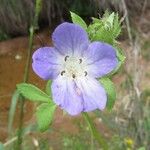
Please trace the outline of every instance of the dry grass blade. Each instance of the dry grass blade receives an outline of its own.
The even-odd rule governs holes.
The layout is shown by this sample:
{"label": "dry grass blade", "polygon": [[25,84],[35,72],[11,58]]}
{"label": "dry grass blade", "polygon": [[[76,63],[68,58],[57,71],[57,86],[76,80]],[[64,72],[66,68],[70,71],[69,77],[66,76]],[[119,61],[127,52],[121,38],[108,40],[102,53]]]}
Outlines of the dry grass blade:
{"label": "dry grass blade", "polygon": [[19,99],[19,95],[20,95],[18,91],[16,90],[13,95],[11,101],[10,109],[8,119],[8,132],[11,136],[13,122],[15,113],[18,100]]}

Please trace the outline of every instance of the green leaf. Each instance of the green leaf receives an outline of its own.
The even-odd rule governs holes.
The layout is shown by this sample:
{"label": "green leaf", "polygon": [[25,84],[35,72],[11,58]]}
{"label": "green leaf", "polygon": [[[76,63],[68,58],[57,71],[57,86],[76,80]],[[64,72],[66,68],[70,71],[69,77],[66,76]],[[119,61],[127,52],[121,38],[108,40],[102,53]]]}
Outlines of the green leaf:
{"label": "green leaf", "polygon": [[17,86],[18,91],[26,98],[32,101],[39,102],[50,102],[51,99],[50,98],[48,95],[35,86],[31,84],[23,83],[19,84]]}
{"label": "green leaf", "polygon": [[89,25],[87,31],[91,41],[98,41],[107,42],[105,43],[113,44],[114,42],[114,38],[111,30],[108,30],[105,26],[104,22],[101,21],[103,20],[99,20],[99,22],[97,18],[97,21],[94,17],[93,24]]}
{"label": "green leaf", "polygon": [[56,105],[48,103],[44,103],[40,105],[37,109],[36,114],[38,126],[39,130],[43,132],[48,129],[50,124],[52,121],[55,109],[56,109]]}
{"label": "green leaf", "polygon": [[102,24],[97,22],[97,24],[94,20],[94,23],[89,25],[87,29],[88,34],[91,41],[94,41],[94,38],[97,33],[97,31],[101,28]]}
{"label": "green leaf", "polygon": [[98,23],[98,24],[103,22],[99,19],[94,17],[92,17],[93,24]]}
{"label": "green leaf", "polygon": [[104,25],[105,29],[108,29],[113,28],[113,24],[115,15],[114,12],[108,16],[103,18]]}
{"label": "green leaf", "polygon": [[101,41],[114,45],[115,41],[115,40],[119,35],[121,31],[121,26],[117,12],[116,15],[114,12],[110,14],[107,11],[104,16],[102,17],[104,18],[99,19],[95,18],[91,18],[93,19],[93,23],[89,25],[87,31],[92,42],[93,41]]}
{"label": "green leaf", "polygon": [[12,126],[13,122],[16,109],[16,106],[20,95],[18,90],[15,90],[15,91],[12,96],[10,108],[8,118],[8,133],[11,134],[12,130]]}
{"label": "green leaf", "polygon": [[106,43],[113,44],[114,42],[113,34],[109,31],[111,30],[106,29],[105,27],[101,27],[98,31],[97,29],[97,32],[93,38],[93,41],[101,41]]}
{"label": "green leaf", "polygon": [[113,34],[114,38],[117,38],[121,32],[121,24],[119,18],[118,13],[114,16],[113,29]]}
{"label": "green leaf", "polygon": [[80,25],[80,26],[86,30],[87,30],[87,26],[85,22],[81,17],[76,14],[72,12],[70,12],[72,20],[73,23],[76,24]]}
{"label": "green leaf", "polygon": [[116,99],[116,94],[115,87],[112,81],[108,78],[104,77],[105,78],[102,78],[99,80],[102,85],[106,91],[107,95],[107,103],[106,107],[110,110],[112,109]]}

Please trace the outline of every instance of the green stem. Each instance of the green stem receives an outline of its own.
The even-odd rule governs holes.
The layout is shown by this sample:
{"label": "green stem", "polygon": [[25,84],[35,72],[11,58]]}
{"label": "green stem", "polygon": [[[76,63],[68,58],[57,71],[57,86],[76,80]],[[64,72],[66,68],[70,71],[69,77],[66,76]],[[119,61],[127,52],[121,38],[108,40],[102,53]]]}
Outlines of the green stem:
{"label": "green stem", "polygon": [[108,146],[107,143],[104,138],[100,133],[95,127],[93,122],[89,116],[88,113],[84,112],[82,114],[87,122],[93,135],[101,147],[102,148],[104,149],[102,150],[108,150]]}
{"label": "green stem", "polygon": [[33,44],[34,28],[33,25],[32,27],[31,25],[30,29],[29,42],[29,46],[27,56],[27,62],[26,63],[24,77],[23,82],[28,82],[29,75],[29,71],[31,59],[31,56]]}
{"label": "green stem", "polygon": [[[36,0],[35,10],[35,14],[34,18],[33,23],[30,28],[29,41],[29,46],[27,54],[27,59],[25,69],[23,82],[28,82],[29,75],[29,71],[30,67],[31,58],[33,43],[34,33],[37,28],[38,22],[38,17],[41,9],[41,5],[42,1],[40,0]],[[20,117],[19,115],[20,120],[19,123],[18,138],[17,150],[23,149],[21,148],[22,140],[22,136],[23,124],[24,112],[24,108],[25,100],[23,96],[22,98],[21,94],[19,98],[20,100]]]}
{"label": "green stem", "polygon": [[[23,82],[28,82],[29,75],[29,71],[31,59],[31,54],[32,50],[33,42],[34,29],[32,25],[30,28],[29,44],[29,46],[27,56],[27,61],[26,63],[24,77]],[[23,122],[24,114],[24,108],[25,100],[23,96],[22,98],[21,94],[19,98],[20,100],[20,114],[19,118],[20,118],[19,124],[18,139],[17,149],[19,150],[21,149],[22,139]]]}

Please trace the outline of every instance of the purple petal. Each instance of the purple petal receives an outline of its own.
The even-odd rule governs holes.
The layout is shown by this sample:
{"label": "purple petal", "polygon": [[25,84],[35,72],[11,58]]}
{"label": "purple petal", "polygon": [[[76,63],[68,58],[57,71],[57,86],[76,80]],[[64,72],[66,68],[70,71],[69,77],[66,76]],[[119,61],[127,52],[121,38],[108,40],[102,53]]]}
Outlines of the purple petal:
{"label": "purple petal", "polygon": [[88,112],[88,111],[92,111],[96,109],[104,110],[102,109],[104,109],[106,105],[107,97],[106,93],[104,89],[96,79],[91,78],[87,77],[88,78],[83,78],[79,80],[77,80],[77,86],[80,90],[82,94],[83,100],[83,111]]}
{"label": "purple petal", "polygon": [[70,80],[65,78],[61,76],[60,76],[54,80],[53,81],[51,89],[52,87],[52,94],[54,102],[58,105],[63,109],[67,111],[70,115],[75,115],[79,114],[82,110],[83,109],[82,102],[82,98],[80,94],[80,93],[77,92],[77,89],[75,84],[73,80]]}
{"label": "purple petal", "polygon": [[115,69],[118,63],[118,62],[115,49],[110,45],[105,43],[98,42],[94,42],[90,44],[88,50],[86,51],[84,51],[84,56],[87,61],[88,65],[88,70],[87,70],[93,77],[97,78],[105,75],[109,73],[114,69]]}
{"label": "purple petal", "polygon": [[51,47],[44,47],[40,48],[34,52],[32,59],[33,59],[32,67],[35,73],[42,78],[46,80],[48,79],[52,79],[57,77],[58,76],[61,65],[60,66],[61,62],[61,60],[60,62],[62,56],[53,48]]}
{"label": "purple petal", "polygon": [[63,23],[57,27],[53,33],[52,38],[54,45],[59,51],[60,53],[64,55],[69,54],[71,55],[75,53],[79,54],[88,48],[89,41],[88,40],[88,36],[86,32],[85,32],[83,28],[82,28],[78,25],[76,25],[72,23]]}

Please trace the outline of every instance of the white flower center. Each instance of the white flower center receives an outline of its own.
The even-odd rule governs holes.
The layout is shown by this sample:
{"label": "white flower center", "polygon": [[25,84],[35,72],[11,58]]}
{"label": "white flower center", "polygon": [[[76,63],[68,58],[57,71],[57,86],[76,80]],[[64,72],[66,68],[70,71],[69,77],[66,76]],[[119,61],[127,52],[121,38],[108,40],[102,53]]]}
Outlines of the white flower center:
{"label": "white flower center", "polygon": [[64,60],[62,66],[63,64],[63,68],[61,72],[61,75],[64,76],[74,79],[80,77],[88,76],[86,75],[88,74],[86,70],[87,70],[87,66],[85,60],[82,58],[77,57],[73,56],[65,56]]}

